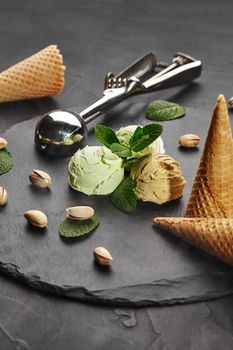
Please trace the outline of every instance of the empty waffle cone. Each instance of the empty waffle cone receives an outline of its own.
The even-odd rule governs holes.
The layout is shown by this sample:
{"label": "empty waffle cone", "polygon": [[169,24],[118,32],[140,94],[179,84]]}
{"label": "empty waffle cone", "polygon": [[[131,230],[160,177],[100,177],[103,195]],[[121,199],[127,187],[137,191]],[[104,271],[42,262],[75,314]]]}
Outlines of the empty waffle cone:
{"label": "empty waffle cone", "polygon": [[197,173],[192,189],[186,211],[186,217],[220,218],[227,217],[233,217],[233,145],[231,128],[226,101],[223,95],[219,95],[215,107],[211,123]]}
{"label": "empty waffle cone", "polygon": [[208,253],[229,264],[233,266],[233,219],[223,218],[174,218],[158,217],[153,220],[154,224],[155,224],[177,236],[189,243],[190,243]]}
{"label": "empty waffle cone", "polygon": [[51,45],[4,71],[0,75],[0,102],[14,101],[55,95],[61,92],[64,86],[64,75],[65,67],[63,64],[63,58],[56,45]]}

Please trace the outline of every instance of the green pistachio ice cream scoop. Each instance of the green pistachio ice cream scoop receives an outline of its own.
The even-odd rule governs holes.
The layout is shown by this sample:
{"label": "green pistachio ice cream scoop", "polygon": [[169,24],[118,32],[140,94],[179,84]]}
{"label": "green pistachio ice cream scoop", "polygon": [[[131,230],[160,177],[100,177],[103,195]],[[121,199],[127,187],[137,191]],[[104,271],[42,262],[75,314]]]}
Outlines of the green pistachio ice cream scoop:
{"label": "green pistachio ice cream scoop", "polygon": [[84,148],[79,150],[74,154],[69,163],[69,183],[72,188],[88,195],[106,195],[112,193],[121,182],[124,176],[124,169],[122,166],[122,159],[113,153],[107,148],[103,146],[87,146]]}

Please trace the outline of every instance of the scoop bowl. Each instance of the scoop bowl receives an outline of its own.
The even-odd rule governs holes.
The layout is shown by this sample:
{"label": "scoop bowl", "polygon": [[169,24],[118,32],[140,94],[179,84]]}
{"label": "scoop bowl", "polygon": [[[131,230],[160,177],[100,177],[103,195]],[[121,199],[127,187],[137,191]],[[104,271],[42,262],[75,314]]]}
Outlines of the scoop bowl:
{"label": "scoop bowl", "polygon": [[71,156],[81,147],[84,140],[87,134],[86,124],[82,118],[79,114],[73,111],[65,110],[56,110],[58,111],[53,111],[46,115],[41,117],[37,123],[35,131],[35,142],[37,149],[44,153],[52,156],[67,157]]}

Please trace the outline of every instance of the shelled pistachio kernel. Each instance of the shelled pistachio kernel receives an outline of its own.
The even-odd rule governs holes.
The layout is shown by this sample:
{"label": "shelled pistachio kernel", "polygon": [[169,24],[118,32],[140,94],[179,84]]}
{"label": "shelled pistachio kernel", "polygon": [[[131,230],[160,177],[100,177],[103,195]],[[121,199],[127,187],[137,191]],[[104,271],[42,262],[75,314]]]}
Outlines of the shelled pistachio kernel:
{"label": "shelled pistachio kernel", "polygon": [[2,186],[0,186],[0,206],[4,206],[7,202],[7,193],[6,189]]}
{"label": "shelled pistachio kernel", "polygon": [[1,137],[0,138],[0,149],[2,149],[6,148],[6,147],[8,143],[9,142],[5,141],[7,140]]}
{"label": "shelled pistachio kernel", "polygon": [[113,259],[111,254],[106,248],[102,247],[96,247],[93,252],[94,257],[96,262],[101,265],[105,266],[110,265]]}
{"label": "shelled pistachio kernel", "polygon": [[29,175],[29,179],[32,184],[38,187],[42,188],[46,188],[51,186],[52,180],[51,182],[51,177],[45,172],[41,170],[33,170]]}
{"label": "shelled pistachio kernel", "polygon": [[70,219],[74,220],[78,220],[82,221],[83,220],[87,220],[91,218],[95,213],[94,209],[92,207],[88,206],[75,206],[66,209],[67,217]]}
{"label": "shelled pistachio kernel", "polygon": [[178,142],[181,147],[192,148],[196,147],[200,142],[200,137],[198,135],[192,134],[185,134],[180,137]]}
{"label": "shelled pistachio kernel", "polygon": [[233,108],[233,97],[231,97],[228,101],[229,106],[232,108]]}
{"label": "shelled pistachio kernel", "polygon": [[28,222],[29,223],[34,226],[37,227],[41,228],[45,228],[48,224],[47,216],[41,211],[37,210],[30,210],[26,212],[25,211],[24,216]]}

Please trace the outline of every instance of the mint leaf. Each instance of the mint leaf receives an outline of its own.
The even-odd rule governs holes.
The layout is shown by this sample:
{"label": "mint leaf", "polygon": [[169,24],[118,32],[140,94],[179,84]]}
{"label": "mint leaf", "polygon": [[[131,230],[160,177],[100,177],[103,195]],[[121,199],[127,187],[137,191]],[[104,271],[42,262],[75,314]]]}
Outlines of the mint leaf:
{"label": "mint leaf", "polygon": [[114,143],[110,146],[110,150],[115,154],[122,158],[132,157],[132,153],[128,147],[118,143]]}
{"label": "mint leaf", "polygon": [[123,167],[127,169],[131,169],[133,166],[137,165],[142,161],[150,156],[151,156],[151,154],[147,154],[141,157],[133,158],[125,159],[123,162]]}
{"label": "mint leaf", "polygon": [[99,220],[97,216],[95,215],[89,219],[83,221],[73,220],[72,220],[68,218],[61,222],[60,226],[59,227],[59,232],[60,236],[68,238],[74,238],[83,236],[89,233],[95,229],[98,225],[99,224]]}
{"label": "mint leaf", "polygon": [[185,115],[185,108],[182,106],[178,104],[161,100],[151,102],[147,107],[146,110],[146,118],[149,119],[159,121],[163,121],[175,119],[181,117]]}
{"label": "mint leaf", "polygon": [[129,139],[129,144],[131,147],[134,143],[135,145],[135,142],[141,138],[143,134],[143,128],[139,126],[138,126],[134,132],[130,140]]}
{"label": "mint leaf", "polygon": [[136,208],[137,200],[136,194],[134,192],[133,183],[132,178],[128,177],[122,181],[120,185],[116,188],[114,192],[112,193],[111,198],[112,203],[119,209],[123,211],[123,212],[130,213],[134,212]]}
{"label": "mint leaf", "polygon": [[11,153],[5,149],[1,149],[3,150],[0,150],[0,175],[1,175],[8,172],[12,167],[13,165],[13,159]]}
{"label": "mint leaf", "polygon": [[111,128],[104,125],[97,125],[95,128],[95,136],[98,141],[107,147],[110,148],[111,144],[116,143],[120,143],[115,133]]}
{"label": "mint leaf", "polygon": [[157,124],[149,124],[143,127],[144,128],[138,127],[135,131],[135,132],[130,140],[130,144],[131,150],[135,152],[139,152],[150,145],[153,142],[161,135],[163,129],[161,125]]}

